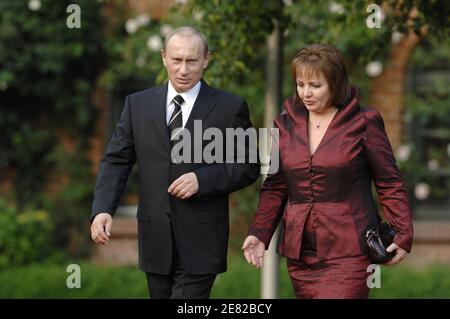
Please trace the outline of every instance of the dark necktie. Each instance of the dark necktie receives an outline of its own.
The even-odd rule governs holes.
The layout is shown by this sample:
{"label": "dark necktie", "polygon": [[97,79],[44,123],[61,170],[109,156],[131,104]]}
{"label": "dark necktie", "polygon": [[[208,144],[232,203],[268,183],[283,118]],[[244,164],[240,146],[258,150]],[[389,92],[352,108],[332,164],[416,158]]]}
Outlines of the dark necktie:
{"label": "dark necktie", "polygon": [[181,95],[178,95],[173,98],[173,102],[175,107],[170,118],[168,125],[170,140],[172,146],[177,142],[176,137],[181,133],[182,127],[182,115],[181,106],[183,102],[184,104],[184,100]]}

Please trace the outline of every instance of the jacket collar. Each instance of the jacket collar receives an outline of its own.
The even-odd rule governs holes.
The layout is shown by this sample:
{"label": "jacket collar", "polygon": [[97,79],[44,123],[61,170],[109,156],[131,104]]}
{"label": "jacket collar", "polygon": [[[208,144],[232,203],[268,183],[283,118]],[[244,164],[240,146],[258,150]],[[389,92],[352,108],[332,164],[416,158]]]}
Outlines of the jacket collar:
{"label": "jacket collar", "polygon": [[[357,97],[359,90],[356,86],[351,86],[351,92],[349,102],[338,109],[338,111],[329,125],[326,132],[315,152],[315,153],[334,138],[340,131],[343,125],[348,125],[359,111],[360,107]],[[309,146],[308,133],[308,128],[309,112],[301,101],[294,104],[292,96],[285,101],[284,106],[286,112],[295,124],[295,126],[301,128],[302,138],[306,138],[305,142]]]}

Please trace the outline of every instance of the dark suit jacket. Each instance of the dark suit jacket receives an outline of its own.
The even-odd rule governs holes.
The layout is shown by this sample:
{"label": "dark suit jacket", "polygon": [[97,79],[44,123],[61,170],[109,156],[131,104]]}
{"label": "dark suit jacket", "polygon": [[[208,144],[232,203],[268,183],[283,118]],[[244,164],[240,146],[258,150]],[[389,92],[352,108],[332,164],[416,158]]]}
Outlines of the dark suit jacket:
{"label": "dark suit jacket", "polygon": [[[92,217],[101,212],[107,212],[113,215],[118,205],[129,175],[135,162],[138,164],[140,193],[137,213],[139,241],[139,264],[141,271],[164,274],[170,273],[173,245],[170,225],[172,222],[173,231],[182,261],[188,272],[194,274],[204,274],[226,272],[226,262],[229,228],[228,194],[254,182],[259,175],[259,163],[207,163],[203,160],[199,163],[171,163],[171,149],[166,121],[166,107],[167,83],[165,85],[141,91],[127,96],[122,115],[101,162],[94,194],[92,209]],[[211,127],[219,128],[225,136],[225,128],[251,128],[247,103],[239,97],[213,88],[202,81],[202,86],[185,127],[193,136],[194,120],[202,120],[203,131]],[[198,178],[199,192],[188,200],[179,200],[169,194],[167,190],[170,184],[181,175],[193,171]],[[200,147],[204,147],[207,141],[199,143]]]}
{"label": "dark suit jacket", "polygon": [[260,193],[260,200],[254,220],[250,227],[249,234],[256,236],[265,243],[267,248],[279,220],[282,219],[283,230],[280,234],[278,253],[292,259],[300,259],[302,236],[306,218],[311,214],[316,236],[317,255],[322,260],[368,254],[363,238],[368,227],[377,225],[380,219],[376,206],[372,197],[371,186],[373,180],[387,220],[398,232],[393,241],[407,251],[411,250],[413,231],[411,215],[405,188],[394,158],[381,115],[375,110],[361,108],[356,97],[356,90],[352,89],[352,100],[340,109],[330,124],[314,155],[310,154],[308,135],[308,110],[301,104],[293,104],[292,98],[285,101],[285,112],[276,118],[275,125],[279,130],[279,140],[280,170],[266,179]]}

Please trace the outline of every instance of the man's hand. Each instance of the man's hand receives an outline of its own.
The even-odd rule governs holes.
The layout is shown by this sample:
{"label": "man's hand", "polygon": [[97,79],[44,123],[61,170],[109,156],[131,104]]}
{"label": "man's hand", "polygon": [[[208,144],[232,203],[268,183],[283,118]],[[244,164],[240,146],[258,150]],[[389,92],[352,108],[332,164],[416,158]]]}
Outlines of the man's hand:
{"label": "man's hand", "polygon": [[243,244],[242,248],[244,251],[244,255],[248,263],[251,264],[257,268],[262,268],[263,266],[263,262],[265,250],[265,244],[261,241],[255,236],[251,235],[249,235],[245,240]]}
{"label": "man's hand", "polygon": [[199,188],[197,178],[194,172],[184,174],[177,179],[169,186],[168,191],[170,194],[180,199],[187,199],[197,193]]}
{"label": "man's hand", "polygon": [[388,252],[396,251],[395,252],[395,256],[389,261],[383,264],[383,265],[388,266],[394,265],[400,263],[406,257],[407,253],[408,252],[397,245],[398,244],[393,243],[385,250]]}
{"label": "man's hand", "polygon": [[108,245],[111,230],[112,226],[112,218],[110,214],[106,213],[100,213],[95,216],[93,223],[91,225],[91,237],[94,242],[98,244],[104,245]]}

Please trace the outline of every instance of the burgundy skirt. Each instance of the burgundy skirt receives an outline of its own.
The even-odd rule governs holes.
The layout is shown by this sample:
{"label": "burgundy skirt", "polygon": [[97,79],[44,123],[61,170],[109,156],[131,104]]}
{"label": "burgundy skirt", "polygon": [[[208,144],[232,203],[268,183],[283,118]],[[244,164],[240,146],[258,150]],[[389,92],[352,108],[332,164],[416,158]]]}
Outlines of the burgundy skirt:
{"label": "burgundy skirt", "polygon": [[317,258],[316,251],[315,231],[313,225],[310,214],[305,223],[302,241],[302,248],[300,260],[287,259],[287,264],[288,270],[295,293],[297,298],[304,299],[357,299],[368,298],[370,290],[367,286],[367,278],[371,273],[366,272],[367,266],[371,263],[369,258],[363,255],[359,256],[321,261]]}

